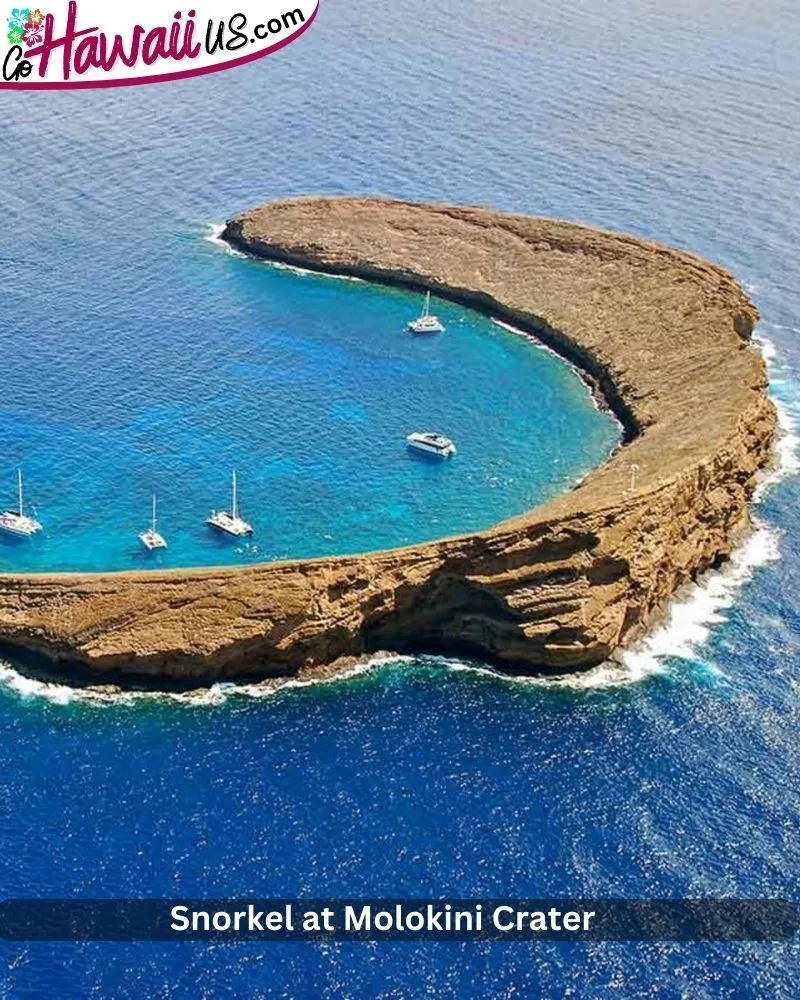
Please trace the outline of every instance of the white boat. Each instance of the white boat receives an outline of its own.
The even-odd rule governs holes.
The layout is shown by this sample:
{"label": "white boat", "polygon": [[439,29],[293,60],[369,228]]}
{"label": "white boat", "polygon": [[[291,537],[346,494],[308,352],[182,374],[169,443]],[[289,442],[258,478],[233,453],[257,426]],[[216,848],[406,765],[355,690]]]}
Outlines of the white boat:
{"label": "white boat", "polygon": [[454,456],[457,452],[454,442],[446,436],[430,432],[416,432],[408,435],[407,444],[412,449],[436,456],[446,458]]}
{"label": "white boat", "polygon": [[235,470],[232,477],[232,504],[231,511],[213,511],[211,517],[207,519],[206,524],[222,533],[236,537],[247,537],[254,533],[253,527],[239,516],[237,492],[237,478]]}
{"label": "white boat", "polygon": [[444,332],[445,328],[438,318],[430,312],[431,293],[427,291],[423,311],[420,317],[408,323],[408,329],[415,334],[434,334]]}
{"label": "white boat", "polygon": [[139,539],[142,545],[149,551],[168,548],[167,543],[163,536],[157,530],[157,504],[156,495],[153,493],[152,504],[152,522],[150,528],[139,534]]}
{"label": "white boat", "polygon": [[24,514],[23,499],[23,488],[22,473],[21,468],[18,472],[18,511],[7,511],[0,514],[0,530],[8,534],[24,538],[29,538],[41,531],[43,527],[38,521]]}

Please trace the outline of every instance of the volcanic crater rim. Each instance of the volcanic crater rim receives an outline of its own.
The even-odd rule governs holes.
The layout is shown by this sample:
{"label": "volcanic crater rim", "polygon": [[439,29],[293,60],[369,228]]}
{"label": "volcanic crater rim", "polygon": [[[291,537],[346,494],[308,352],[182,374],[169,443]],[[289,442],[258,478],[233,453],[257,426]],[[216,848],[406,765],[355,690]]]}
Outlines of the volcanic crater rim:
{"label": "volcanic crater rim", "polygon": [[684,251],[578,224],[458,206],[417,204],[386,199],[311,197],[272,202],[229,220],[222,238],[250,256],[406,288],[427,289],[530,333],[592,379],[625,429],[625,444],[570,491],[481,532],[370,553],[237,566],[164,570],[0,576],[0,641],[62,661],[71,660],[104,675],[211,683],[228,678],[286,676],[382,648],[395,651],[465,649],[514,671],[559,672],[593,667],[647,630],[676,589],[727,555],[747,523],[757,474],[770,460],[777,422],[762,357],[747,346],[758,315],[754,305],[727,271]]}

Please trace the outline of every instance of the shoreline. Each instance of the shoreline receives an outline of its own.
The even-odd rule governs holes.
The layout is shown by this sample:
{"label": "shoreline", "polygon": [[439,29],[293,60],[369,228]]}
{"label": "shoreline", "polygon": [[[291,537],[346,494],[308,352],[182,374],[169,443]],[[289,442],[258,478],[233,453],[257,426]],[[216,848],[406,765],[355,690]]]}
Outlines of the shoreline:
{"label": "shoreline", "polygon": [[[614,658],[586,671],[549,675],[513,675],[479,663],[438,656],[414,657],[382,651],[366,657],[336,662],[309,672],[249,683],[217,682],[209,686],[168,687],[162,684],[134,686],[111,679],[107,685],[85,674],[80,685],[67,675],[59,675],[41,668],[25,671],[0,657],[0,688],[24,698],[39,698],[61,705],[79,702],[88,707],[110,708],[143,703],[172,703],[184,708],[214,708],[236,699],[263,699],[320,686],[338,685],[381,670],[405,665],[470,673],[512,685],[523,684],[542,690],[600,691],[637,684],[667,672],[662,663],[666,658],[696,658],[696,646],[703,643],[714,625],[723,622],[719,612],[731,606],[740,588],[749,582],[757,568],[779,560],[777,531],[756,521],[748,535],[741,539],[727,562],[676,594],[665,609],[662,622],[656,622],[642,641]],[[676,620],[689,612],[689,624]]]}
{"label": "shoreline", "polygon": [[[484,312],[471,306],[467,306],[471,311],[478,312],[485,316],[494,324],[513,335],[523,338],[532,343],[536,348],[547,352],[569,367],[580,379],[587,389],[597,409],[611,414],[620,429],[621,434],[625,434],[625,426],[603,393],[596,379],[576,362],[559,351],[557,347],[545,343],[534,331],[521,328],[488,311]],[[209,227],[211,231],[205,236],[205,240],[237,258],[260,262],[275,268],[288,270],[303,276],[321,277],[367,284],[366,279],[318,269],[300,267],[267,257],[256,257],[238,248],[224,238],[226,224],[210,223]],[[396,287],[413,290],[409,285]]]}
{"label": "shoreline", "polygon": [[592,669],[638,639],[657,622],[672,595],[707,569],[723,562],[750,523],[748,504],[755,491],[757,474],[769,461],[776,424],[762,358],[747,346],[758,313],[727,272],[683,251],[578,225],[469,208],[352,198],[308,198],[272,203],[229,221],[225,235],[249,255],[311,270],[434,292],[500,320],[595,378],[627,432],[626,442],[570,491],[486,531],[388,551],[235,568],[0,577],[0,642],[44,658],[58,677],[78,671],[128,684],[206,686],[223,681],[251,681],[326,671],[326,664],[390,649],[400,654],[446,655],[480,660],[511,674],[558,674]]}
{"label": "shoreline", "polygon": [[381,272],[368,266],[336,265],[282,249],[250,244],[243,240],[232,227],[236,222],[228,222],[217,240],[244,258],[293,269],[299,273],[324,276],[338,280],[352,280],[383,285],[417,293],[431,292],[440,298],[479,313],[493,322],[503,324],[513,333],[533,340],[537,345],[549,350],[561,360],[571,366],[590,389],[594,398],[601,400],[603,408],[612,413],[623,432],[623,444],[633,441],[641,431],[641,426],[607,371],[597,365],[581,348],[543,321],[509,312],[498,302],[478,291],[431,284],[410,276]]}
{"label": "shoreline", "polygon": [[532,344],[536,349],[541,350],[556,358],[570,369],[580,380],[584,386],[594,406],[599,412],[609,414],[618,428],[620,436],[620,440],[611,452],[609,457],[620,447],[624,446],[626,430],[625,426],[604,395],[601,388],[591,376],[568,358],[554,348],[543,342],[533,333],[516,327],[497,317],[490,317],[492,322],[510,334],[520,337]]}

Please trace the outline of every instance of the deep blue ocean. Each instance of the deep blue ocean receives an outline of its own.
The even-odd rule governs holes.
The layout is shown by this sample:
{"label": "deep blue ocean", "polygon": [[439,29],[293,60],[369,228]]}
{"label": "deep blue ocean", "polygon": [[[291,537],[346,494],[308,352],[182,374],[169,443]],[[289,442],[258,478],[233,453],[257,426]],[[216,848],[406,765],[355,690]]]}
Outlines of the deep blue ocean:
{"label": "deep blue ocean", "polygon": [[[800,208],[800,9],[793,0],[579,0],[569,5],[513,0],[495,7],[442,0],[324,0],[317,22],[299,42],[247,68],[165,86],[81,93],[2,94],[0,499],[12,504],[18,464],[47,533],[33,546],[0,546],[0,569],[143,567],[135,546],[157,489],[171,546],[164,564],[231,562],[393,545],[490,524],[568,486],[613,448],[618,432],[567,366],[483,317],[437,302],[449,330],[440,340],[414,341],[402,329],[421,304],[414,295],[275,269],[231,256],[210,240],[214,225],[252,203],[302,192],[369,193],[490,205],[626,230],[692,249],[731,268],[754,297],[784,431],[777,464],[757,504],[758,529],[727,570],[682,596],[667,624],[620,666],[557,682],[507,681],[470,664],[388,659],[352,679],[268,695],[256,688],[179,696],[104,697],[28,680],[10,664],[0,668],[0,896],[781,897],[797,900],[800,859],[800,502],[793,422],[800,412]],[[97,998],[660,998],[795,998],[800,947],[789,945],[533,944],[0,945],[0,995],[18,1000]],[[226,503],[232,467],[242,476],[242,511],[258,529],[251,548],[215,546],[202,527],[210,508]],[[429,428],[451,434],[461,450],[446,466],[413,461],[402,446],[406,432]]]}

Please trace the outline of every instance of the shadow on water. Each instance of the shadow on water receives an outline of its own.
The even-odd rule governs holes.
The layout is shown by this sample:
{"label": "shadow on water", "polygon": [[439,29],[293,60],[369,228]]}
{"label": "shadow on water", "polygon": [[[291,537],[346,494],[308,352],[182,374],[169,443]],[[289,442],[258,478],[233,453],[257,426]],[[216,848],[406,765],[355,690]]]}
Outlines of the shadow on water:
{"label": "shadow on water", "polygon": [[31,539],[18,536],[2,531],[0,531],[0,545],[13,550],[17,550],[21,549],[25,546],[29,545],[34,541]]}
{"label": "shadow on water", "polygon": [[407,457],[411,460],[420,464],[430,466],[444,466],[448,464],[452,461],[452,457],[448,458],[430,453],[420,451],[409,445],[406,448]]}

